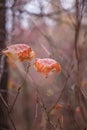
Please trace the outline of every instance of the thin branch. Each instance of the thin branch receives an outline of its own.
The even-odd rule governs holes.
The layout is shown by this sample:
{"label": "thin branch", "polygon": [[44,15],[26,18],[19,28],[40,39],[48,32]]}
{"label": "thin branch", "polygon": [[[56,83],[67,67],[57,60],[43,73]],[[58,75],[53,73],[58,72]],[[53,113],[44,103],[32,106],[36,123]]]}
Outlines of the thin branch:
{"label": "thin branch", "polygon": [[35,121],[37,119],[38,115],[38,102],[36,100],[36,104],[35,115]]}
{"label": "thin branch", "polygon": [[68,16],[71,21],[73,27],[76,28],[76,24],[73,19],[71,15],[69,13]]}
{"label": "thin branch", "polygon": [[61,123],[59,118],[58,117],[58,122],[60,129],[61,130],[63,130],[62,127]]}
{"label": "thin branch", "polygon": [[9,107],[2,95],[0,91],[0,97],[3,103],[8,110],[9,110]]}
{"label": "thin branch", "polygon": [[[86,103],[85,105],[83,99],[81,94],[82,94],[80,87],[81,87],[81,79],[80,75],[81,77],[80,72],[80,59],[79,50],[78,46],[79,48],[78,41],[81,27],[81,23],[83,16],[83,14],[79,14],[80,13],[82,13],[84,11],[80,12],[78,2],[78,0],[76,0],[76,10],[77,24],[77,28],[75,34],[75,39],[74,43],[75,47],[75,53],[77,64],[77,87],[76,85],[77,92],[76,90],[77,94],[76,92],[76,98],[79,105],[81,109],[81,113],[84,120],[85,121],[87,122],[87,117],[85,113],[84,112],[84,107],[86,110],[87,106]],[[82,9],[83,11],[84,7],[84,3],[82,3],[82,7],[83,5]],[[79,15],[81,16],[79,20]],[[84,0],[82,1],[85,2]],[[80,103],[83,102],[82,104]]]}
{"label": "thin branch", "polygon": [[0,97],[3,103],[7,110],[8,114],[8,116],[11,122],[14,129],[15,130],[16,130],[16,128],[13,120],[9,112],[9,107],[2,95],[0,92]]}
{"label": "thin branch", "polygon": [[16,6],[17,0],[14,0],[14,4],[13,2],[12,8]]}
{"label": "thin branch", "polygon": [[55,126],[52,122],[49,117],[49,112],[48,114],[47,109],[44,102],[42,98],[39,90],[37,85],[34,81],[31,75],[30,75],[34,86],[33,87],[35,88],[36,92],[36,101],[39,105],[40,103],[41,108],[43,109],[45,113],[47,118],[46,119],[51,126],[52,126],[54,130],[56,130]]}
{"label": "thin branch", "polygon": [[35,99],[36,103],[35,114],[35,121],[37,118],[38,114],[38,110],[39,100],[39,96],[36,90]]}
{"label": "thin branch", "polygon": [[25,77],[23,81],[19,87],[15,98],[13,102],[12,106],[9,112],[10,113],[11,113],[13,109],[19,95],[21,90],[22,89],[24,84],[26,80],[27,75],[29,70],[30,65],[28,65]]}
{"label": "thin branch", "polygon": [[10,114],[9,113],[8,111],[8,116],[11,122],[14,129],[15,130],[17,130],[15,126],[14,122]]}
{"label": "thin branch", "polygon": [[63,88],[58,98],[51,108],[49,109],[48,113],[52,113],[51,112],[54,108],[61,98],[65,90],[66,90],[67,84],[69,80],[70,76],[68,76],[66,80]]}
{"label": "thin branch", "polygon": [[54,130],[56,130],[56,128],[52,121],[48,119],[49,124],[53,127]]}
{"label": "thin branch", "polygon": [[25,10],[21,9],[19,9],[17,10],[21,13],[25,13],[24,12],[29,15],[31,16],[40,17],[52,17],[52,16],[60,14],[60,13],[59,9],[58,11],[55,11],[50,13],[46,13],[40,12],[42,13],[36,13],[30,12],[24,9]]}
{"label": "thin branch", "polygon": [[71,76],[70,74],[74,67],[74,66],[73,64],[70,70],[70,72],[68,72],[68,76],[67,77],[63,88],[58,98],[54,104],[53,105],[48,112],[49,113],[52,111],[57,104],[61,98],[63,94],[67,87],[67,84]]}

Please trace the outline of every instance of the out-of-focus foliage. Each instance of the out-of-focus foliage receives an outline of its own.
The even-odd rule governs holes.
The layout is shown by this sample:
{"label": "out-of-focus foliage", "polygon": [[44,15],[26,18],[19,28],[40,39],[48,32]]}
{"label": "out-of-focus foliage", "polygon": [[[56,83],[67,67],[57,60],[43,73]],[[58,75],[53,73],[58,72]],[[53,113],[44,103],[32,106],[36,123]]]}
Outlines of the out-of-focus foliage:
{"label": "out-of-focus foliage", "polygon": [[[61,71],[60,75],[50,75],[46,79],[41,75],[34,70],[32,66],[29,67],[29,71],[27,71],[27,67],[29,63],[26,62],[20,63],[15,62],[15,65],[11,63],[10,70],[11,72],[9,82],[9,98],[10,105],[14,106],[11,110],[15,121],[15,125],[17,128],[17,130],[42,130],[40,129],[47,130],[83,130],[87,128],[87,111],[86,113],[87,107],[87,89],[86,85],[87,75],[87,53],[86,55],[87,47],[86,43],[87,39],[87,18],[86,14],[87,8],[86,9],[87,3],[85,0],[74,0],[70,2],[70,0],[12,0],[7,0],[6,6],[7,14],[7,22],[6,26],[7,30],[7,38],[6,45],[21,44],[26,44],[30,46],[36,53],[36,58],[51,58],[55,60],[61,64],[62,71]],[[18,96],[15,103],[14,102],[15,98],[18,93]]]}

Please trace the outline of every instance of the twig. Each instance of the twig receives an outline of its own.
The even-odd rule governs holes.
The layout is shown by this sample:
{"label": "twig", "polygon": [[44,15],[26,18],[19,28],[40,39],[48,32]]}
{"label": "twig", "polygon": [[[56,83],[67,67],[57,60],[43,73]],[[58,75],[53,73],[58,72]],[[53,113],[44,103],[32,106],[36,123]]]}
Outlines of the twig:
{"label": "twig", "polygon": [[9,107],[2,95],[0,91],[0,97],[3,103],[8,110],[9,110]]}
{"label": "twig", "polygon": [[[75,34],[75,39],[74,43],[75,47],[75,53],[77,64],[77,86],[76,87],[77,91],[76,96],[77,101],[81,109],[81,113],[83,118],[86,123],[87,121],[87,117],[85,113],[84,112],[84,107],[86,110],[87,105],[85,103],[84,105],[83,99],[81,93],[82,93],[80,87],[81,87],[81,83],[80,70],[80,61],[81,59],[79,54],[78,41],[81,27],[82,17],[83,19],[83,14],[84,4],[85,0],[83,0],[81,12],[80,13],[80,9],[78,3],[80,1],[76,0],[76,10],[77,24],[77,28]],[[80,14],[80,19],[79,17]],[[83,102],[82,104],[80,103]]]}
{"label": "twig", "polygon": [[47,109],[41,97],[38,89],[37,90],[37,91],[39,95],[39,103],[40,105],[43,109],[46,115],[48,123],[52,126],[54,130],[56,130],[56,128],[52,121],[51,121],[49,117],[49,112],[48,114]]}
{"label": "twig", "polygon": [[31,75],[31,78],[33,82],[33,84],[36,86],[34,87],[36,91],[36,96],[37,96],[36,100],[37,98],[36,102],[38,102],[43,110],[44,110],[45,113],[47,118],[46,119],[51,126],[52,126],[54,130],[56,130],[55,126],[52,122],[49,117],[49,112],[48,114],[47,109],[42,98],[39,90],[37,85],[34,81],[32,77]]}
{"label": "twig", "polygon": [[58,117],[58,122],[60,129],[61,130],[63,130],[62,127],[61,123]]}
{"label": "twig", "polygon": [[14,8],[16,6],[17,0],[14,0],[14,2],[11,8]]}
{"label": "twig", "polygon": [[30,65],[28,65],[25,77],[21,85],[20,85],[18,89],[17,94],[14,100],[11,108],[9,112],[10,113],[11,113],[13,109],[19,95],[21,90],[23,87],[24,83],[25,83],[28,72]]}
{"label": "twig", "polygon": [[[12,125],[14,129],[15,130],[16,130],[16,128],[13,120],[12,119],[10,114],[9,113],[9,107],[3,96],[1,92],[0,93],[0,97],[2,101],[2,102],[7,110],[8,115],[10,120],[11,120]],[[5,55],[2,55],[0,63],[1,63],[0,70],[1,68],[0,77],[0,81],[1,83],[1,79],[4,72],[4,68],[5,64],[4,59],[5,59]]]}
{"label": "twig", "polygon": [[9,107],[2,95],[0,92],[0,97],[3,103],[7,110],[8,114],[8,116],[11,122],[14,129],[15,130],[16,130],[16,128],[13,120],[9,112]]}
{"label": "twig", "polygon": [[56,130],[56,128],[52,121],[48,120],[49,124],[53,127],[54,130]]}
{"label": "twig", "polygon": [[14,129],[15,130],[17,130],[15,126],[14,122],[10,114],[9,115],[9,110],[8,112],[8,116],[11,122]]}
{"label": "twig", "polygon": [[38,115],[38,103],[36,101],[36,105],[35,116],[35,121],[37,119]]}
{"label": "twig", "polygon": [[63,88],[60,95],[56,101],[53,105],[48,112],[48,113],[52,113],[51,112],[54,108],[61,98],[63,94],[63,93],[66,89],[68,80],[69,80],[70,76],[68,76],[66,80]]}
{"label": "twig", "polygon": [[39,100],[38,93],[36,93],[36,103],[35,116],[35,121],[37,119],[38,113],[38,106]]}
{"label": "twig", "polygon": [[48,112],[49,113],[52,111],[61,98],[65,90],[66,90],[67,84],[70,78],[70,74],[74,67],[74,65],[72,65],[70,71],[69,73],[68,71],[68,76],[67,77],[63,88],[60,95],[54,104],[50,109]]}

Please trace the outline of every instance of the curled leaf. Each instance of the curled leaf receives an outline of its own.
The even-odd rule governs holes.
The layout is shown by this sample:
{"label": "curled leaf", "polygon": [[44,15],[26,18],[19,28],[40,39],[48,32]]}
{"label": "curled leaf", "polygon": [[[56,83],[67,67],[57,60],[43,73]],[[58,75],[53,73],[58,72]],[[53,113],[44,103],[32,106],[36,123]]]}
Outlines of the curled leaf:
{"label": "curled leaf", "polygon": [[25,44],[16,44],[14,45],[8,46],[6,50],[3,50],[3,52],[7,57],[8,55],[8,59],[9,57],[12,61],[13,60],[25,61],[30,60],[30,61],[34,58],[35,54],[34,51],[32,51],[31,47]]}
{"label": "curled leaf", "polygon": [[47,77],[50,72],[54,72],[54,71],[58,73],[61,72],[61,68],[59,63],[53,59],[47,58],[41,59],[37,58],[34,64],[34,66],[37,72],[39,72]]}

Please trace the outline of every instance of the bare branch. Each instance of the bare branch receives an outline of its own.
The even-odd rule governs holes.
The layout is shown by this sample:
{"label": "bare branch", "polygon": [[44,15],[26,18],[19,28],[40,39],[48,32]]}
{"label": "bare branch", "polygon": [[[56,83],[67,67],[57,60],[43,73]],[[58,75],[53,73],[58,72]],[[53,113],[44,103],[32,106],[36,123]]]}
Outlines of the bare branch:
{"label": "bare branch", "polygon": [[24,79],[22,83],[21,84],[18,89],[17,94],[14,100],[11,108],[9,112],[10,113],[11,113],[13,109],[19,95],[21,90],[22,89],[24,84],[26,80],[27,75],[30,67],[30,65],[28,65],[26,72],[25,78]]}
{"label": "bare branch", "polygon": [[60,94],[60,95],[54,104],[50,109],[48,112],[49,113],[52,111],[57,104],[61,98],[63,94],[67,87],[67,84],[70,78],[71,74],[71,73],[73,70],[74,66],[72,65],[70,72],[69,72],[67,77],[63,88]]}
{"label": "bare branch", "polygon": [[[79,4],[79,0],[76,0],[76,11],[77,23],[77,27],[75,33],[75,39],[74,43],[75,47],[75,53],[77,64],[77,78],[76,93],[76,98],[77,102],[79,105],[81,109],[81,113],[84,120],[85,121],[87,122],[87,117],[85,113],[84,112],[84,108],[87,109],[87,106],[85,102],[85,105],[81,94],[82,93],[80,87],[81,89],[81,82],[80,67],[80,62],[81,58],[80,60],[79,47],[78,42],[81,26],[81,21],[83,16],[84,2],[86,1],[83,0],[82,7],[81,11],[83,12],[80,12],[80,8],[78,2]],[[84,103],[81,103],[82,102]]]}
{"label": "bare branch", "polygon": [[11,122],[14,129],[15,130],[16,130],[16,128],[13,120],[12,117],[9,112],[10,109],[8,105],[3,97],[1,93],[0,92],[0,97],[4,105],[7,110],[8,114],[8,116]]}

